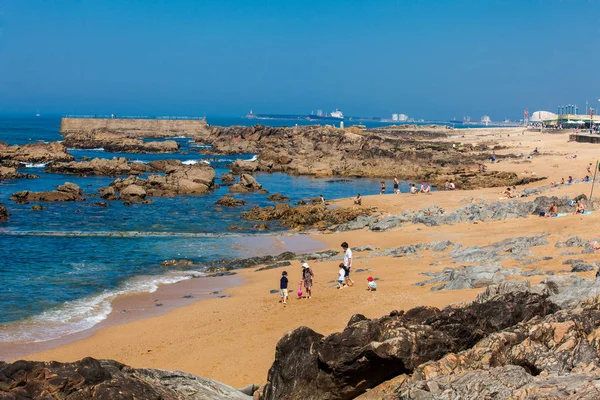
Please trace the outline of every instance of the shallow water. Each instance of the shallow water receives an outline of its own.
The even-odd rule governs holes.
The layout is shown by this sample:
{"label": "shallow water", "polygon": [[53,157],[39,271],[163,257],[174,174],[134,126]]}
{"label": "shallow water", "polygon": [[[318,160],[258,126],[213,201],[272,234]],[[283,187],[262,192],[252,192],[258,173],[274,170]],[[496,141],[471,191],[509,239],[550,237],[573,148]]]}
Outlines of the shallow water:
{"label": "shallow water", "polygon": [[[158,284],[178,281],[202,272],[202,264],[217,260],[278,253],[284,250],[280,242],[253,230],[254,222],[241,219],[240,214],[256,204],[261,206],[273,204],[263,194],[235,194],[249,203],[246,207],[215,211],[215,202],[229,191],[225,186],[205,195],[168,198],[154,198],[151,205],[135,204],[127,207],[120,201],[108,202],[110,207],[101,207],[96,204],[102,200],[95,196],[99,187],[106,186],[116,178],[97,176],[84,177],[45,173],[43,165],[33,165],[20,171],[40,175],[41,179],[0,181],[0,202],[7,206],[11,214],[8,222],[0,225],[0,329],[0,342],[48,340],[91,327],[106,317],[111,310],[110,302],[118,294],[154,291]],[[372,179],[355,179],[345,182],[277,174],[257,174],[256,179],[271,193],[282,193],[291,198],[292,203],[304,198],[322,195],[327,199],[355,196],[359,192],[364,195],[379,192],[379,181]],[[168,158],[191,162],[209,161],[216,171],[218,177],[227,172],[226,165],[237,158],[250,159],[254,155],[220,156],[201,155],[195,151],[196,145],[187,138],[176,138],[182,146],[180,153],[164,155],[109,153],[98,149],[69,151],[78,159],[85,157],[123,157],[144,162]],[[13,144],[60,140],[59,118],[13,119],[0,119],[0,140]],[[51,190],[67,181],[80,185],[87,199],[83,202],[42,203],[42,211],[31,210],[32,204],[19,205],[8,199],[12,193],[23,190],[40,191]],[[159,264],[164,260],[174,258],[192,259],[201,264],[195,271],[167,271]],[[244,236],[229,229],[232,224],[244,228]],[[284,232],[275,222],[270,225],[270,232]]]}

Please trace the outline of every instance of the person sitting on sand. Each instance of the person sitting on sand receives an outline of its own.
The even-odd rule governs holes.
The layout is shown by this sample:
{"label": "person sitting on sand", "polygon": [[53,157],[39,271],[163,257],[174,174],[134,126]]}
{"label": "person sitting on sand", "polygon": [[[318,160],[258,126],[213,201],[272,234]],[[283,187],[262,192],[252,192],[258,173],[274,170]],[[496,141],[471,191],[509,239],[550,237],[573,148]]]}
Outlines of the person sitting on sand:
{"label": "person sitting on sand", "polygon": [[449,190],[449,181],[446,181],[444,187],[445,190]]}
{"label": "person sitting on sand", "polygon": [[360,205],[358,206],[362,205],[362,198],[359,192],[356,197],[354,199],[354,204],[356,205]]}
{"label": "person sitting on sand", "polygon": [[511,188],[509,187],[503,192],[503,196],[507,198],[514,198],[513,193],[512,195]]}
{"label": "person sitting on sand", "polygon": [[572,176],[569,176],[568,179],[568,183],[569,185],[573,184],[573,180]]}
{"label": "person sitting on sand", "polygon": [[288,283],[287,272],[283,270],[282,275],[282,276],[280,280],[280,300],[283,304],[287,304],[288,294]]}
{"label": "person sitting on sand", "polygon": [[336,288],[341,289],[343,289],[345,286],[346,288],[345,279],[345,270],[344,265],[345,264],[341,263],[339,265],[338,277],[337,281],[338,287]]}
{"label": "person sitting on sand", "polygon": [[591,175],[592,162],[591,164],[590,162],[587,168],[588,175]]}
{"label": "person sitting on sand", "polygon": [[561,180],[560,184],[563,185],[565,184],[565,179],[563,178],[561,178]]}
{"label": "person sitting on sand", "polygon": [[367,290],[370,291],[375,291],[377,290],[377,286],[376,282],[375,282],[373,277],[369,276],[367,279],[368,283]]}
{"label": "person sitting on sand", "polygon": [[582,199],[578,200],[576,204],[576,208],[574,214],[583,214],[585,211],[585,207],[582,200],[580,200]]}
{"label": "person sitting on sand", "polygon": [[397,177],[395,177],[393,181],[394,182],[393,185],[395,195],[400,193],[399,186],[399,181]]}
{"label": "person sitting on sand", "polygon": [[385,194],[386,188],[386,186],[385,181],[381,181],[381,188],[380,193],[381,195]]}
{"label": "person sitting on sand", "polygon": [[304,288],[306,289],[307,299],[310,299],[312,295],[312,289],[314,274],[310,267],[309,267],[308,263],[304,262],[301,266],[302,266],[302,276]]}
{"label": "person sitting on sand", "polygon": [[418,192],[418,191],[414,183],[412,183],[410,189],[410,193],[415,194],[419,193]]}
{"label": "person sitting on sand", "polygon": [[430,194],[431,190],[431,188],[429,184],[427,183],[425,183],[421,185],[420,193],[425,193]]}
{"label": "person sitting on sand", "polygon": [[456,188],[456,187],[453,181],[450,181],[449,185],[448,190],[455,190]]}
{"label": "person sitting on sand", "polygon": [[545,215],[548,217],[554,217],[557,215],[558,211],[558,209],[555,202],[552,202],[552,203],[549,209],[547,214]]}

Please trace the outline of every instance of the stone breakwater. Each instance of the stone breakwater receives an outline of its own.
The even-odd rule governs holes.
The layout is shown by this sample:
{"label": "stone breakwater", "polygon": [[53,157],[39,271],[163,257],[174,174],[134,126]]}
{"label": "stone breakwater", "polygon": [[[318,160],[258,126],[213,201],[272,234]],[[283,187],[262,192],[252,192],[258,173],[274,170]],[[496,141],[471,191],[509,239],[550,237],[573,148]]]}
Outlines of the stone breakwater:
{"label": "stone breakwater", "polygon": [[206,120],[200,119],[137,119],[105,118],[78,118],[62,118],[60,129],[60,133],[64,135],[102,132],[120,134],[129,137],[151,137],[162,138],[178,136],[193,136],[205,133],[207,128]]}
{"label": "stone breakwater", "polygon": [[397,177],[401,179],[421,179],[431,182],[434,186],[443,187],[445,180],[453,180],[460,189],[514,185],[534,181],[541,178],[522,178],[512,172],[492,171],[484,173],[472,173],[469,168],[476,170],[477,164],[489,159],[491,152],[486,145],[453,147],[452,142],[438,140],[447,136],[446,129],[436,128],[425,129],[412,127],[389,129],[364,130],[354,127],[343,129],[327,126],[269,127],[258,125],[251,127],[210,127],[206,134],[197,138],[197,142],[211,145],[204,152],[214,154],[259,154],[256,161],[237,160],[231,166],[233,173],[249,172],[281,172],[302,175],[356,177]]}

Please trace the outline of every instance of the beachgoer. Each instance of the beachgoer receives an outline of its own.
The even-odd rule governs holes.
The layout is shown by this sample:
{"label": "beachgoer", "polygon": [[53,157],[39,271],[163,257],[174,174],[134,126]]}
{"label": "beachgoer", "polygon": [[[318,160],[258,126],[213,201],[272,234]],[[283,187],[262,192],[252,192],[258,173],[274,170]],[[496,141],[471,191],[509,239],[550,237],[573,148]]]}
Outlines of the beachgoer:
{"label": "beachgoer", "polygon": [[564,185],[565,183],[565,179],[563,178],[561,178],[561,183],[559,184]]}
{"label": "beachgoer", "polygon": [[381,188],[380,193],[381,195],[385,194],[386,188],[386,186],[385,181],[381,181]]}
{"label": "beachgoer", "polygon": [[399,194],[400,193],[399,188],[399,181],[397,177],[395,177],[393,183],[394,192],[395,194]]}
{"label": "beachgoer", "polygon": [[336,288],[341,289],[345,287],[346,287],[345,282],[345,270],[344,265],[345,264],[341,263],[339,265],[338,277],[337,281],[338,287]]}
{"label": "beachgoer", "polygon": [[592,162],[591,164],[590,162],[587,168],[588,175],[591,175],[592,174],[591,170],[592,166]]}
{"label": "beachgoer", "polygon": [[570,186],[573,182],[573,180],[572,176],[569,176],[568,179],[568,183]]}
{"label": "beachgoer", "polygon": [[422,183],[421,185],[420,192],[423,193],[430,193],[431,189],[430,185],[427,183]]}
{"label": "beachgoer", "polygon": [[445,190],[449,190],[450,185],[448,180],[447,182],[446,180],[444,188]]}
{"label": "beachgoer", "polygon": [[320,194],[319,198],[322,204],[325,204],[325,200],[322,194],[321,196]]}
{"label": "beachgoer", "polygon": [[350,278],[350,274],[352,265],[352,251],[350,250],[347,242],[342,242],[341,246],[344,251],[344,258],[343,262],[345,270],[345,274],[346,282],[348,286],[352,286],[354,285],[354,281]]}
{"label": "beachgoer", "polygon": [[578,200],[576,204],[576,208],[574,214],[581,214],[585,211],[585,207],[582,200]]}
{"label": "beachgoer", "polygon": [[358,205],[362,205],[362,198],[359,192],[356,197],[354,199],[354,204]]}
{"label": "beachgoer", "polygon": [[552,202],[552,203],[549,209],[547,214],[545,215],[548,217],[553,217],[557,215],[558,211],[558,209],[555,202]]}
{"label": "beachgoer", "polygon": [[448,190],[455,190],[456,188],[456,187],[453,181],[452,180],[449,184]]}
{"label": "beachgoer", "polygon": [[412,183],[410,189],[410,193],[415,194],[417,194],[418,193],[417,188],[416,188],[414,183]]}
{"label": "beachgoer", "polygon": [[287,304],[288,294],[288,283],[287,272],[283,270],[282,275],[282,276],[280,280],[280,300],[283,304]]}
{"label": "beachgoer", "polygon": [[370,291],[375,291],[377,290],[377,286],[376,282],[375,282],[373,277],[369,276],[367,279],[368,283],[367,290]]}
{"label": "beachgoer", "polygon": [[590,178],[589,175],[586,175],[584,179],[585,182],[590,182]]}
{"label": "beachgoer", "polygon": [[511,194],[511,189],[509,186],[503,193],[503,195],[507,198],[512,198],[514,197],[512,193]]}
{"label": "beachgoer", "polygon": [[490,160],[493,164],[496,160],[495,152],[494,151],[490,159]]}
{"label": "beachgoer", "polygon": [[304,288],[306,289],[307,299],[310,299],[312,295],[312,289],[314,274],[310,267],[309,267],[308,263],[304,262],[303,264],[302,262],[302,277]]}

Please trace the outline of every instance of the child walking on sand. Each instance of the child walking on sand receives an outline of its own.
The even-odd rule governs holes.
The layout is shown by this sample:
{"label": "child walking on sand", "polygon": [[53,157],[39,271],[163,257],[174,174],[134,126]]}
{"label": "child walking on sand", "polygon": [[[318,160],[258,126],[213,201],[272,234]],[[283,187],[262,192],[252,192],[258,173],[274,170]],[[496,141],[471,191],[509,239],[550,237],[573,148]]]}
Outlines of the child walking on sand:
{"label": "child walking on sand", "polygon": [[282,275],[282,276],[280,280],[280,300],[283,304],[287,304],[288,294],[288,283],[287,272],[283,270]]}
{"label": "child walking on sand", "polygon": [[346,286],[344,282],[345,280],[345,270],[344,265],[345,264],[341,263],[339,265],[338,277],[337,281],[338,287],[336,288],[340,289],[344,288]]}

